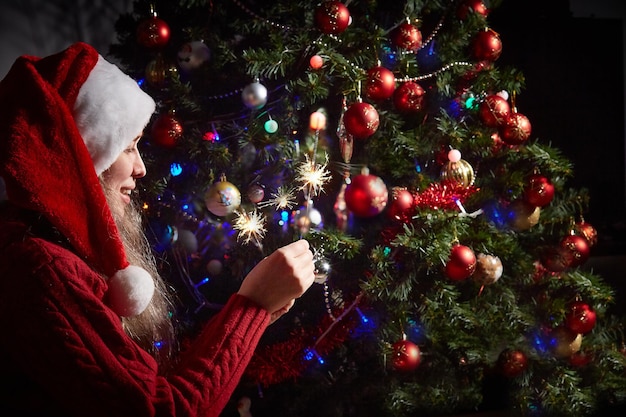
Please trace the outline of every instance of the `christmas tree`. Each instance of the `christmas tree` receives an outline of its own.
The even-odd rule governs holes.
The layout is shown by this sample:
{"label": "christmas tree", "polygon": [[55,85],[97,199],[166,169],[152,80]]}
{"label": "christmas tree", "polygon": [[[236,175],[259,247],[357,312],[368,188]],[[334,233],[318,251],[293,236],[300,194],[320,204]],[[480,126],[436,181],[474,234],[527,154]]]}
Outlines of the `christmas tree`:
{"label": "christmas tree", "polygon": [[588,191],[570,187],[574,167],[561,152],[533,134],[531,121],[515,103],[525,86],[522,72],[497,63],[506,42],[488,20],[501,1],[462,0],[344,1],[182,0],[178,1],[135,1],[133,12],[120,16],[116,27],[119,41],[111,46],[111,52],[158,102],[158,109],[141,148],[149,171],[141,190],[150,233],[164,273],[180,297],[179,325],[190,337],[237,288],[248,270],[271,251],[295,239],[306,238],[312,245],[317,265],[317,284],[298,301],[292,311],[268,329],[225,415],[244,415],[247,406],[254,416],[392,416],[445,415],[495,410],[501,415],[546,416],[598,415],[621,405],[626,397],[626,362],[622,324],[611,312],[615,292],[601,277],[582,268],[597,240],[597,230],[584,218],[589,206]]}

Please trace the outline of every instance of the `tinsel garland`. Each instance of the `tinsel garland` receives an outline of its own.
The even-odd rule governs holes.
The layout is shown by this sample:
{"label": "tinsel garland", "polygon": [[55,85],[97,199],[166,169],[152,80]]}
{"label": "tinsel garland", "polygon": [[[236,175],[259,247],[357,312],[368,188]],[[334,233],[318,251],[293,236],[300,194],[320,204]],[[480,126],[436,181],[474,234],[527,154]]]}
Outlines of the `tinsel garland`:
{"label": "tinsel garland", "polygon": [[442,209],[447,210],[459,210],[459,204],[465,201],[479,189],[474,186],[466,186],[451,182],[446,182],[442,183],[432,183],[423,191],[414,193],[414,203],[417,208],[438,210]]}
{"label": "tinsel garland", "polygon": [[307,329],[301,328],[293,331],[287,340],[260,348],[256,352],[246,370],[244,377],[254,383],[266,387],[289,380],[295,380],[304,374],[309,367],[318,362],[318,358],[322,358],[332,352],[335,348],[344,343],[358,323],[358,316],[356,306],[359,301],[358,297],[350,306],[341,311],[335,312],[331,315],[325,315],[318,325]]}

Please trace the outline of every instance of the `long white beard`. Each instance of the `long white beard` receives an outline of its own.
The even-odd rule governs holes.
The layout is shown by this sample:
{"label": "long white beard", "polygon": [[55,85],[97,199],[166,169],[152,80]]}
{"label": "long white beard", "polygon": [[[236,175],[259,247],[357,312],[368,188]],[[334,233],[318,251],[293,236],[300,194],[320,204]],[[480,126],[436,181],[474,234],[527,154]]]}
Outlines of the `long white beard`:
{"label": "long white beard", "polygon": [[178,348],[173,323],[171,318],[174,311],[173,294],[158,272],[154,255],[144,232],[142,214],[133,203],[122,207],[117,190],[109,190],[103,185],[104,190],[126,252],[127,259],[130,264],[141,266],[153,276],[155,283],[155,292],[149,306],[140,315],[122,318],[124,331],[143,348],[152,354],[165,369]]}

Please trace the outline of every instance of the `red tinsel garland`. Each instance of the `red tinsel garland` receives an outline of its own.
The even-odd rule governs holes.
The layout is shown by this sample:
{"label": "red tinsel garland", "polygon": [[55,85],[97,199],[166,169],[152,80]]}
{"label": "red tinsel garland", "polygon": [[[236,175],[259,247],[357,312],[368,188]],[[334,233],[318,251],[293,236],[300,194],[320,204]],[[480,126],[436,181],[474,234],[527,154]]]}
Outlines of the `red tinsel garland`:
{"label": "red tinsel garland", "polygon": [[436,210],[441,209],[454,210],[458,210],[458,202],[462,203],[468,198],[476,192],[478,188],[471,186],[468,187],[461,184],[450,182],[432,183],[423,191],[414,193],[414,202],[416,207],[421,208],[428,208]]}
{"label": "red tinsel garland", "polygon": [[358,299],[344,311],[345,316],[335,320],[329,315],[325,315],[317,326],[307,329],[299,329],[293,332],[288,340],[258,349],[247,368],[244,376],[255,383],[265,387],[288,380],[294,380],[302,375],[311,364],[317,362],[317,358],[306,359],[307,352],[311,352],[323,357],[328,354],[347,339],[356,325],[355,309]]}

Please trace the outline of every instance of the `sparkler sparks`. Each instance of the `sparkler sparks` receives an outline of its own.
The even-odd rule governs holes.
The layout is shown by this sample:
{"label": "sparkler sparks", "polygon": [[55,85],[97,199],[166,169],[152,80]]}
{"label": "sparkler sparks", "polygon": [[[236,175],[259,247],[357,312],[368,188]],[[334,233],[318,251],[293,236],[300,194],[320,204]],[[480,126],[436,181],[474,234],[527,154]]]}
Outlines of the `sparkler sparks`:
{"label": "sparkler sparks", "polygon": [[261,241],[264,237],[266,232],[265,223],[265,218],[262,213],[255,210],[251,212],[244,212],[236,211],[237,216],[233,224],[233,228],[238,231],[237,239],[242,241],[247,244],[253,243],[261,248]]}
{"label": "sparkler sparks", "polygon": [[323,185],[327,183],[331,178],[330,172],[326,168],[328,161],[328,156],[326,156],[326,163],[322,164],[317,164],[309,159],[308,155],[305,155],[306,159],[297,169],[298,177],[295,179],[303,184],[301,188],[305,193],[306,199],[319,195],[323,190]]}
{"label": "sparkler sparks", "polygon": [[291,188],[279,187],[276,192],[271,194],[271,198],[264,202],[258,203],[258,207],[262,208],[270,206],[275,206],[275,210],[284,209],[289,209],[293,208],[296,204],[297,200],[296,201],[295,189]]}

